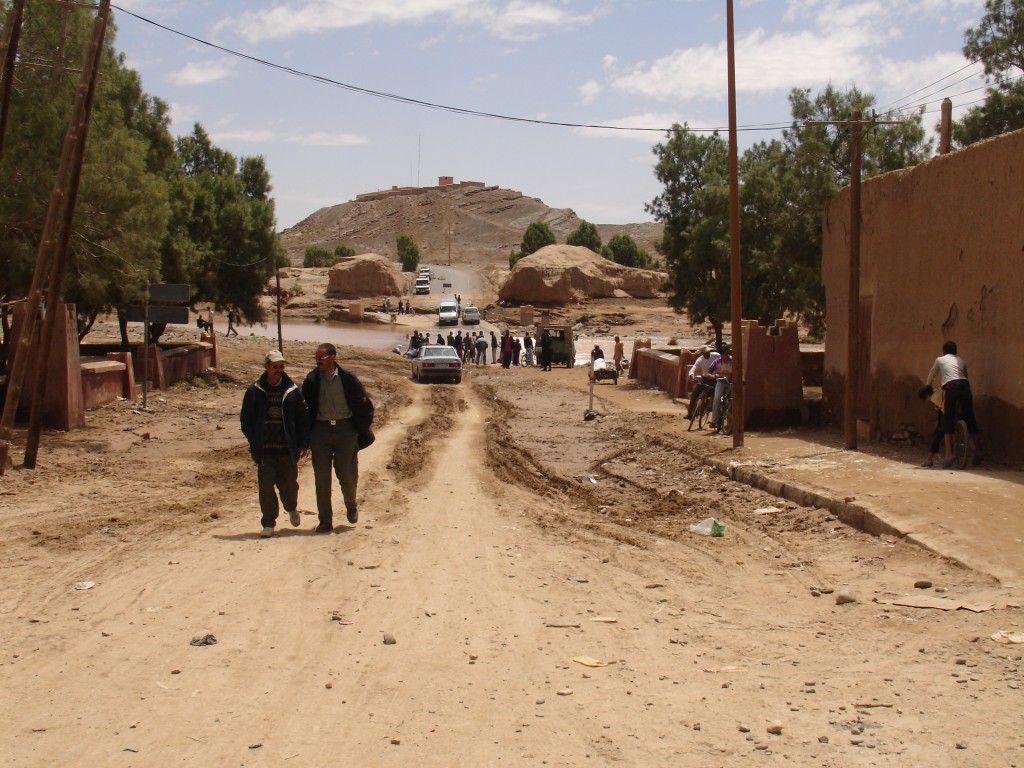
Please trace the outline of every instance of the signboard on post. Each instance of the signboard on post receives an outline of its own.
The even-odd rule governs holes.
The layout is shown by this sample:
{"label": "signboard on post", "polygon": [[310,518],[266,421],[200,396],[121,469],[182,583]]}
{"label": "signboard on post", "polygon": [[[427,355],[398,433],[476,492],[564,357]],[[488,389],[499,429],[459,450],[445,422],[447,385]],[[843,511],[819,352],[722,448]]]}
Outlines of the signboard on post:
{"label": "signboard on post", "polygon": [[143,368],[142,384],[143,392],[143,409],[147,408],[147,401],[149,370],[148,354],[149,346],[149,328],[151,323],[166,324],[189,324],[189,310],[187,306],[150,306],[151,301],[164,302],[168,304],[187,304],[190,299],[190,286],[186,284],[146,284],[143,305],[131,305],[126,307],[126,317],[128,322],[140,322],[144,323]]}

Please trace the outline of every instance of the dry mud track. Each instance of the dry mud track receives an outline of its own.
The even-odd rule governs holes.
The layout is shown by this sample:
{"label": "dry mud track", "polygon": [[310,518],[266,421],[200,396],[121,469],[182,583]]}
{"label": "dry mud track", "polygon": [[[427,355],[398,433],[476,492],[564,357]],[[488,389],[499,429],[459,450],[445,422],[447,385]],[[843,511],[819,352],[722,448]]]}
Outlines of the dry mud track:
{"label": "dry mud track", "polygon": [[[361,521],[329,535],[316,535],[310,467],[304,463],[300,507],[307,512],[298,530],[282,522],[274,539],[259,540],[253,471],[230,424],[241,392],[214,400],[226,444],[173,444],[174,424],[196,411],[195,401],[151,427],[171,446],[163,457],[177,492],[133,507],[142,488],[133,474],[107,476],[128,498],[100,497],[88,471],[64,473],[64,490],[80,500],[55,506],[60,491],[17,479],[22,510],[5,503],[2,529],[4,663],[0,672],[4,711],[3,762],[10,765],[323,765],[345,760],[362,766],[543,765],[724,765],[750,761],[804,765],[1004,765],[1020,758],[1020,654],[984,639],[1021,612],[926,612],[870,602],[909,590],[907,580],[925,573],[954,591],[985,588],[968,574],[910,548],[847,530],[818,510],[753,513],[772,499],[714,477],[668,436],[637,442],[647,430],[642,416],[608,413],[588,427],[578,425],[573,395],[554,385],[475,370],[461,386],[390,383],[386,421],[374,446],[361,455]],[[713,513],[729,526],[722,540],[692,536],[684,524]],[[808,587],[852,584],[861,602],[840,607],[828,596],[812,597]],[[126,523],[120,534],[97,530],[99,504]],[[189,640],[207,634],[218,644],[194,648]],[[119,465],[101,457],[98,471],[112,474]],[[180,462],[195,462],[200,471],[182,477]]]}

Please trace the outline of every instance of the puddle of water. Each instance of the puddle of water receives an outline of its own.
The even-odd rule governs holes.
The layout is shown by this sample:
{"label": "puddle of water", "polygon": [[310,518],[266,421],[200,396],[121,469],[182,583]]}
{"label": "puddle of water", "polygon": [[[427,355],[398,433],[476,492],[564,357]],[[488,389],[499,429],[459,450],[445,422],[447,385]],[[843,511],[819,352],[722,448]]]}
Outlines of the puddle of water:
{"label": "puddle of water", "polygon": [[[397,330],[377,325],[360,325],[348,323],[290,320],[282,323],[282,336],[285,341],[299,341],[328,342],[338,345],[357,346],[387,352],[397,346],[406,347],[409,329],[398,325]],[[265,329],[255,327],[257,335],[275,339],[277,330],[276,324],[268,323]]]}

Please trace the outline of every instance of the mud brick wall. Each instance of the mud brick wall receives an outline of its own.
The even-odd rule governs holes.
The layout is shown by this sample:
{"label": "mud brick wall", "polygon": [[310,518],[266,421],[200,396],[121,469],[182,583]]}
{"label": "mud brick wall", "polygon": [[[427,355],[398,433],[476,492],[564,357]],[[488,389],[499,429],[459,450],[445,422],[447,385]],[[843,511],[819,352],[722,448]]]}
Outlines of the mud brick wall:
{"label": "mud brick wall", "polygon": [[[1001,461],[1024,461],[1024,444],[1018,438],[1024,430],[1024,266],[1024,131],[1015,131],[933,159],[918,166],[869,179],[862,184],[860,304],[862,388],[856,409],[872,438],[884,438],[908,424],[921,434],[930,434],[935,420],[930,406],[916,399],[916,391],[947,338],[955,341],[968,366],[976,412],[988,452]],[[824,398],[827,412],[842,415],[846,372],[850,213],[848,187],[828,204],[823,214],[822,274],[827,296]]]}
{"label": "mud brick wall", "polygon": [[759,326],[755,321],[745,321],[743,346],[745,387],[744,392],[745,427],[753,430],[800,425],[802,421],[803,403],[802,372],[797,323],[780,320],[772,327]]}

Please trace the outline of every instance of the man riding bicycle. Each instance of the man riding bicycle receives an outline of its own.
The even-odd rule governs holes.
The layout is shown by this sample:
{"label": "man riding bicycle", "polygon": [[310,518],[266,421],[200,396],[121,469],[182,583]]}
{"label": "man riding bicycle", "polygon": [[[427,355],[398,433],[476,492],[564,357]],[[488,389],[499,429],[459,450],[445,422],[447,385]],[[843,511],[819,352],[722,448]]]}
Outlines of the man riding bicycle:
{"label": "man riding bicycle", "polygon": [[722,346],[721,357],[710,366],[709,374],[716,377],[717,381],[714,394],[712,416],[710,427],[713,431],[721,429],[722,419],[722,407],[723,399],[731,385],[731,381],[733,362],[729,346]]}
{"label": "man riding bicycle", "polygon": [[691,367],[688,374],[688,385],[692,387],[690,394],[686,419],[692,420],[695,406],[702,392],[711,388],[713,384],[709,385],[704,379],[708,376],[711,365],[720,358],[719,352],[713,352],[711,347],[705,345],[700,348],[699,355]]}
{"label": "man riding bicycle", "polygon": [[969,382],[966,363],[957,354],[957,345],[953,340],[947,340],[942,347],[943,355],[935,359],[924,384],[929,387],[936,376],[941,374],[940,385],[943,392],[944,407],[942,429],[945,435],[946,457],[942,468],[950,468],[954,461],[953,438],[957,416],[958,403],[974,447],[974,465],[981,464],[981,451],[979,433],[973,410],[973,398]]}

